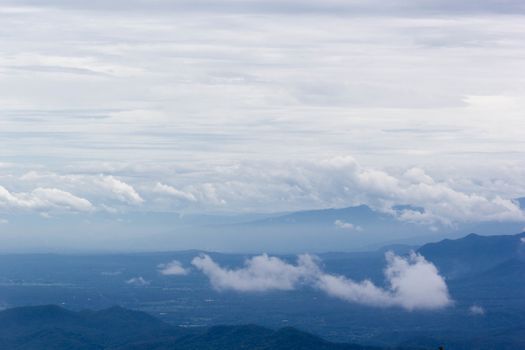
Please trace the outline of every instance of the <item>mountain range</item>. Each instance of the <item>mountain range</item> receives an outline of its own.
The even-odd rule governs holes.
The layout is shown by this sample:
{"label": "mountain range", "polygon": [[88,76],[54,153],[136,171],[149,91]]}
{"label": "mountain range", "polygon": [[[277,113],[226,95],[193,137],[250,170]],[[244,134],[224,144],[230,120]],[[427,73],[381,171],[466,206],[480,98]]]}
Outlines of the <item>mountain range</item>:
{"label": "mountain range", "polygon": [[75,312],[53,305],[24,307],[10,309],[0,312],[0,345],[1,349],[22,350],[192,350],[198,349],[205,350],[361,350],[379,350],[380,348],[352,344],[332,343],[315,336],[290,327],[276,330],[253,325],[229,326],[217,326],[197,330],[171,326],[143,312],[129,310],[117,307],[96,311],[85,311]]}
{"label": "mountain range", "polygon": [[[453,303],[447,308],[431,311],[409,311],[397,308],[376,308],[343,301],[323,294],[312,288],[300,288],[290,291],[272,291],[261,293],[247,293],[214,290],[205,275],[191,267],[191,261],[200,251],[84,255],[34,254],[0,255],[0,305],[8,309],[0,313],[0,349],[209,349],[278,349],[277,344],[286,344],[289,349],[310,349],[302,343],[317,344],[315,348],[336,349],[357,347],[349,344],[361,344],[382,349],[391,347],[432,349],[443,343],[448,349],[465,350],[511,350],[525,348],[525,233],[511,235],[486,236],[473,234],[457,239],[446,239],[418,246],[395,245],[368,252],[332,252],[318,254],[324,270],[332,274],[344,276],[358,282],[368,279],[379,286],[384,286],[385,251],[393,249],[399,254],[406,254],[412,248],[435,265],[445,279]],[[234,269],[242,266],[252,254],[232,254],[207,252],[219,265]],[[170,276],[159,273],[159,266],[174,260],[190,270],[189,274]],[[290,263],[295,263],[296,256],[288,254],[276,256]],[[311,338],[300,331],[321,336],[328,341]],[[242,347],[226,346],[228,339]],[[62,305],[65,309],[54,306],[37,306],[49,304]],[[111,307],[118,304],[127,309]]]}

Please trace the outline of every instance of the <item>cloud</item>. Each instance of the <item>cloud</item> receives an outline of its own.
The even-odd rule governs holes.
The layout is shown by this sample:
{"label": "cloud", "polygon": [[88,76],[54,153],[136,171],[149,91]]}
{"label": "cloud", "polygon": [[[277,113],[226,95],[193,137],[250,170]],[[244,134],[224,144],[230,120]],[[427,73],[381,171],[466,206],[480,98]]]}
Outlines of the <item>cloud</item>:
{"label": "cloud", "polygon": [[363,229],[361,226],[357,226],[339,219],[335,221],[334,224],[337,228],[348,230],[363,231]]}
{"label": "cloud", "polygon": [[[155,1],[155,7],[145,1],[22,1],[0,1],[3,26],[11,29],[3,45],[6,54],[0,56],[2,122],[1,135],[8,160],[17,160],[8,168],[2,168],[2,173],[33,166],[78,174],[110,174],[133,189],[104,180],[100,197],[91,194],[93,183],[80,183],[67,189],[58,184],[11,187],[26,193],[37,187],[58,188],[79,194],[98,206],[112,195],[124,206],[145,203],[144,210],[172,210],[186,206],[195,211],[229,210],[234,211],[285,211],[364,204],[387,211],[395,201],[424,203],[425,213],[407,211],[395,214],[406,221],[447,223],[482,220],[514,220],[522,215],[510,204],[496,201],[497,197],[509,198],[523,188],[521,140],[524,94],[513,73],[523,70],[523,62],[513,59],[525,53],[521,44],[523,20],[517,16],[507,16],[503,28],[498,13],[521,13],[524,2],[491,0],[365,1],[343,0]],[[498,188],[489,190],[452,181],[467,171],[474,175],[471,184],[494,178]],[[348,149],[364,163],[353,168],[327,159],[336,154],[345,155]],[[267,16],[244,17],[243,12],[282,13],[281,20],[269,24]],[[91,10],[105,13],[93,22]],[[84,167],[89,163],[102,167],[95,172]],[[512,172],[500,170],[509,163],[517,169]],[[492,118],[496,110],[504,110],[499,120]],[[437,13],[453,13],[461,16],[433,16]],[[324,147],[311,147],[313,137]],[[482,85],[476,72],[485,72]],[[358,16],[350,22],[342,14]],[[37,28],[40,35],[33,35],[31,28]],[[233,100],[230,96],[250,96]],[[477,171],[481,166],[491,171]]]}
{"label": "cloud", "polygon": [[0,185],[0,206],[10,209],[35,210],[61,210],[85,212],[94,210],[94,206],[86,199],[74,195],[68,192],[54,188],[37,188],[28,193],[11,193],[4,187]]}
{"label": "cloud", "polygon": [[317,259],[309,255],[303,255],[299,256],[295,265],[290,264],[276,257],[270,257],[264,254],[247,260],[243,268],[235,269],[222,268],[207,255],[202,255],[193,259],[192,264],[204,273],[210,280],[213,287],[218,290],[233,290],[241,292],[247,292],[275,290],[294,290],[301,284],[306,284],[322,291],[331,296],[349,302],[378,307],[401,307],[407,310],[425,309],[430,310],[442,308],[452,304],[445,281],[439,274],[435,266],[420,255],[413,253],[404,258],[389,252],[386,255],[387,265],[385,272],[387,286],[383,288],[377,286],[369,280],[358,282],[343,276],[329,274],[322,271],[318,264]]}
{"label": "cloud", "polygon": [[127,284],[140,287],[142,286],[146,286],[150,284],[150,282],[146,280],[141,276],[137,276],[139,277],[134,277],[127,280],[124,282]]}
{"label": "cloud", "polygon": [[345,300],[373,306],[400,306],[408,310],[421,309],[438,309],[448,306],[451,301],[445,281],[439,274],[435,266],[419,254],[411,253],[409,257],[404,258],[390,252],[386,253],[387,264],[385,272],[387,288],[379,288],[369,281],[357,282],[341,276],[323,275],[318,282],[318,287],[329,295]]}
{"label": "cloud", "polygon": [[9,220],[8,219],[0,218],[0,224],[8,224],[9,222]]}
{"label": "cloud", "polygon": [[244,292],[259,292],[273,290],[293,290],[299,282],[315,273],[318,268],[313,257],[306,255],[300,255],[297,261],[297,265],[291,265],[278,258],[264,254],[247,260],[244,268],[236,269],[229,269],[223,268],[216,263],[207,255],[202,255],[193,259],[192,264],[206,275],[210,280],[213,287],[218,290],[232,290]]}
{"label": "cloud", "polygon": [[97,182],[99,186],[109,191],[114,195],[121,201],[126,203],[135,205],[137,204],[141,204],[145,201],[142,198],[132,186],[112,176],[100,176]]}
{"label": "cloud", "polygon": [[303,14],[317,14],[380,15],[450,14],[481,13],[508,13],[512,14],[521,13],[525,10],[519,0],[510,1],[486,0],[466,0],[459,2],[451,0],[438,0],[416,1],[393,0],[386,3],[378,0],[322,0],[286,0],[282,1],[272,0],[253,0],[243,1],[227,0],[217,1],[193,0],[171,1],[164,0],[156,1],[155,6],[151,6],[146,2],[138,0],[103,2],[66,1],[56,0],[48,1],[44,4],[35,0],[25,0],[21,1],[2,1],[10,6],[5,11],[21,12],[26,5],[30,10],[36,10],[40,6],[57,7],[70,10],[81,10],[111,12],[116,11],[150,13],[168,13],[172,12],[195,13],[276,13],[292,15],[298,13]]}
{"label": "cloud", "polygon": [[472,305],[469,309],[469,311],[472,315],[481,316],[485,314],[485,312],[484,308],[478,305]]}
{"label": "cloud", "polygon": [[37,188],[32,192],[33,198],[46,202],[51,206],[73,210],[80,211],[90,211],[94,209],[93,205],[87,200],[83,198],[78,197],[68,192],[59,189],[53,188]]}
{"label": "cloud", "polygon": [[[217,210],[233,212],[277,212],[366,205],[377,211],[391,215],[403,221],[427,225],[438,229],[442,226],[453,226],[459,223],[486,222],[490,221],[525,222],[525,213],[515,201],[501,197],[497,192],[488,190],[484,184],[472,189],[464,185],[474,183],[475,179],[460,182],[449,178],[438,179],[419,167],[390,171],[362,165],[349,155],[328,158],[281,163],[276,161],[227,162],[219,167],[207,166],[184,169],[184,173],[173,181],[167,168],[159,168],[149,174],[144,167],[136,166],[134,176],[128,176],[126,182],[112,175],[68,174],[30,171],[18,178],[12,176],[8,178],[16,187],[34,185],[46,189],[62,186],[70,193],[78,192],[96,208],[112,208],[123,211],[141,204],[141,211],[168,211],[207,212]],[[337,228],[358,231],[363,228],[342,218],[333,223]],[[137,193],[136,186],[142,188],[143,194]],[[10,197],[4,191],[3,198]],[[177,184],[166,184],[166,180]]]}
{"label": "cloud", "polygon": [[195,196],[192,193],[179,190],[174,187],[167,185],[158,182],[155,186],[153,190],[154,192],[159,193],[166,194],[173,197],[177,199],[193,202],[197,200]]}
{"label": "cloud", "polygon": [[116,276],[121,275],[123,271],[121,270],[116,270],[112,271],[102,271],[100,274],[103,276]]}
{"label": "cloud", "polygon": [[[210,198],[221,198],[231,207],[259,210],[264,206],[284,211],[347,206],[365,204],[376,210],[393,215],[404,221],[433,225],[437,224],[450,225],[466,222],[501,221],[525,221],[525,214],[515,202],[493,194],[489,195],[464,191],[443,180],[436,180],[420,168],[411,168],[399,174],[390,173],[384,170],[363,166],[350,156],[340,156],[316,161],[307,161],[283,164],[275,163],[260,164],[254,163],[243,163],[218,171],[216,175],[221,179],[213,183],[208,180],[202,184],[195,182],[191,185],[192,193],[197,193],[211,191]],[[395,209],[398,204],[409,204],[422,209],[415,210],[408,207],[402,210]],[[202,200],[201,205],[206,206],[206,202]]]}
{"label": "cloud", "polygon": [[174,260],[166,264],[162,264],[158,265],[159,271],[160,274],[170,276],[172,275],[177,276],[185,275],[189,274],[189,270],[183,267],[181,263],[182,262],[176,261],[178,260]]}
{"label": "cloud", "polygon": [[347,195],[359,198],[361,202],[379,210],[390,211],[397,204],[405,203],[424,208],[424,212],[408,209],[404,210],[398,215],[401,220],[432,223],[437,222],[448,224],[455,222],[485,221],[498,220],[525,221],[525,213],[512,201],[495,196],[491,199],[475,193],[467,193],[454,189],[445,182],[435,181],[420,168],[411,168],[400,176],[395,176],[384,171],[371,168],[363,167],[352,157],[337,157],[320,162],[320,170],[331,171],[335,179],[328,179],[328,184],[336,182],[339,186],[345,186]]}

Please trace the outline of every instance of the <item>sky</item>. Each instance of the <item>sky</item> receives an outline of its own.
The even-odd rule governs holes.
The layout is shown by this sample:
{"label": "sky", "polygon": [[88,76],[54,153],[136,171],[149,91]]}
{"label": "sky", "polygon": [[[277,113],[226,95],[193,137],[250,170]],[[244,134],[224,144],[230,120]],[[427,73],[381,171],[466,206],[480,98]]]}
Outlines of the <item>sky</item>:
{"label": "sky", "polygon": [[0,1],[0,166],[0,227],[13,226],[11,216],[20,214],[56,220],[57,227],[67,215],[119,214],[132,212],[215,213],[267,213],[349,206],[364,204],[388,214],[397,203],[425,208],[425,212],[407,210],[398,219],[434,225],[493,220],[525,222],[525,214],[513,199],[525,196],[525,88],[525,6],[518,0],[453,1],[449,0],[393,1],[292,0],[96,1]]}

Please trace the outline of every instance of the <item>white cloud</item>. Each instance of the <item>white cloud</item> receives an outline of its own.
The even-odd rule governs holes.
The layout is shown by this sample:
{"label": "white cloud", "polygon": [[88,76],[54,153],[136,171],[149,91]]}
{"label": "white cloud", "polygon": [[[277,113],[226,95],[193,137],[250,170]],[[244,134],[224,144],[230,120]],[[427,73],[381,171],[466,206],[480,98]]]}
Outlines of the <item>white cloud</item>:
{"label": "white cloud", "polygon": [[179,190],[174,187],[167,185],[158,182],[155,186],[153,191],[159,193],[161,193],[169,195],[177,199],[180,199],[192,202],[194,202],[197,200],[196,198],[192,193]]}
{"label": "white cloud", "polygon": [[135,286],[146,286],[150,284],[150,282],[146,280],[141,276],[137,276],[139,277],[135,277],[131,278],[124,283]]}
{"label": "white cloud", "polygon": [[387,264],[385,275],[388,285],[385,289],[376,286],[370,281],[357,282],[341,276],[323,275],[318,280],[318,287],[330,295],[347,301],[376,306],[400,306],[408,310],[421,309],[438,309],[448,306],[451,302],[446,283],[433,264],[427,261],[420,255],[413,253],[407,258],[402,258],[390,252],[386,254]]}
{"label": "white cloud", "polygon": [[485,314],[485,312],[484,308],[478,305],[472,305],[469,309],[469,311],[472,315],[481,316]]}
{"label": "white cloud", "polygon": [[387,264],[385,275],[388,284],[386,288],[379,287],[368,280],[357,282],[345,277],[324,273],[319,267],[316,259],[309,255],[300,255],[295,265],[290,264],[278,258],[265,255],[255,256],[245,262],[245,267],[237,269],[229,269],[223,268],[206,255],[194,258],[192,264],[208,276],[213,287],[218,290],[232,290],[244,292],[275,290],[292,290],[302,283],[307,284],[324,292],[328,295],[350,302],[373,306],[384,307],[398,306],[408,310],[423,309],[439,309],[450,305],[451,301],[445,281],[439,274],[435,266],[420,255],[413,253],[407,258],[400,257],[390,252],[386,254]]}
{"label": "white cloud", "polygon": [[229,269],[223,268],[216,263],[207,255],[202,255],[193,259],[192,264],[208,276],[213,287],[218,290],[234,290],[244,292],[258,292],[272,290],[293,290],[300,281],[312,275],[317,269],[314,259],[308,255],[300,255],[297,261],[297,265],[291,265],[280,259],[263,254],[249,259],[245,263],[245,267],[237,269]]}
{"label": "white cloud", "polygon": [[142,198],[132,186],[112,176],[100,176],[97,182],[99,186],[109,191],[115,195],[120,201],[130,204],[141,204],[145,201]]}
{"label": "white cloud", "polygon": [[339,157],[320,162],[320,170],[331,171],[334,179],[328,179],[327,184],[334,183],[339,186],[346,186],[348,197],[360,198],[361,202],[381,210],[390,211],[393,205],[406,203],[425,208],[424,212],[409,210],[404,210],[399,217],[403,220],[428,223],[439,222],[450,224],[456,222],[503,220],[525,221],[525,214],[514,202],[495,196],[488,198],[475,193],[467,193],[454,189],[445,182],[437,182],[420,169],[409,169],[403,176],[397,177],[384,171],[360,166],[353,157]]}
{"label": "white cloud", "polygon": [[363,229],[361,226],[352,224],[353,223],[346,222],[343,220],[339,220],[339,219],[335,221],[334,224],[337,228],[348,230],[363,231]]}
{"label": "white cloud", "polygon": [[[460,222],[503,221],[525,221],[525,214],[514,201],[502,198],[496,194],[471,193],[454,188],[452,184],[434,179],[419,168],[411,168],[399,176],[385,171],[360,165],[352,156],[341,156],[326,159],[316,162],[299,162],[291,164],[270,163],[259,165],[255,163],[243,163],[216,174],[220,179],[216,182],[192,183],[193,194],[213,186],[214,197],[224,198],[230,207],[259,209],[265,207],[283,211],[329,207],[341,207],[361,204],[365,204],[377,210],[395,215],[401,220],[432,225],[436,223],[450,225]],[[397,211],[392,208],[399,204],[408,204],[425,209],[423,211],[408,209]]]}
{"label": "white cloud", "polygon": [[102,271],[100,274],[103,276],[117,276],[121,275],[123,271],[121,270],[116,270],[112,271]]}
{"label": "white cloud", "polygon": [[162,264],[158,265],[159,271],[160,274],[169,276],[173,275],[176,276],[187,275],[189,272],[189,270],[183,267],[181,263],[182,262],[176,261],[178,260],[174,260],[166,264]]}
{"label": "white cloud", "polygon": [[[420,168],[412,168],[389,171],[361,165],[352,156],[339,156],[319,160],[287,162],[283,163],[275,161],[227,162],[218,168],[211,165],[186,169],[183,175],[176,178],[178,184],[168,185],[163,181],[172,178],[167,168],[157,168],[151,173],[147,173],[147,167],[135,166],[135,175],[125,182],[111,175],[103,176],[84,174],[64,174],[30,171],[19,177],[5,177],[16,187],[33,185],[44,189],[62,187],[70,193],[79,193],[95,207],[125,211],[127,207],[147,203],[140,208],[146,211],[153,210],[199,212],[217,210],[235,212],[289,211],[351,206],[365,204],[378,211],[390,214],[404,221],[425,224],[431,227],[469,222],[502,221],[525,222],[525,213],[516,202],[501,197],[497,192],[488,190],[487,186],[469,187],[476,179],[460,182],[452,179],[438,180]],[[334,224],[338,228],[358,231],[363,228],[339,218]],[[143,190],[144,199],[135,189],[137,185]],[[16,201],[3,191],[4,202],[9,196],[11,203]],[[408,205],[403,210],[395,209],[398,204]],[[17,207],[31,205],[27,202]]]}
{"label": "white cloud", "polygon": [[33,197],[48,203],[52,206],[73,210],[80,211],[89,211],[94,209],[93,205],[87,200],[83,198],[78,197],[68,192],[64,191],[54,188],[36,188],[32,193]]}
{"label": "white cloud", "polygon": [[0,218],[0,224],[8,224],[9,222],[9,220],[8,219]]}
{"label": "white cloud", "polygon": [[[102,173],[114,175],[99,181],[106,193],[94,195],[93,183],[77,176],[67,189],[59,185],[32,185],[19,191],[29,192],[35,187],[58,188],[80,194],[98,207],[111,195],[125,205],[156,205],[159,193],[192,210],[282,211],[365,204],[388,211],[394,201],[426,207],[424,213],[408,211],[399,214],[403,220],[430,223],[488,220],[521,220],[523,216],[507,198],[524,191],[522,142],[524,93],[514,74],[523,70],[524,62],[513,59],[525,53],[521,44],[524,25],[521,17],[505,17],[507,26],[501,27],[501,18],[493,14],[509,6],[516,9],[517,0],[504,5],[488,0],[479,5],[462,5],[457,1],[427,1],[421,3],[331,0],[324,1],[227,1],[228,6],[213,2],[165,2],[151,6],[144,2],[65,5],[65,1],[53,1],[57,6],[38,5],[39,11],[25,11],[1,15],[5,27],[11,29],[3,44],[1,58],[2,131],[9,143],[7,159],[18,160],[5,170],[34,166],[34,159],[44,159],[42,166],[86,174]],[[282,13],[282,20],[269,24],[266,16],[245,17],[237,12],[240,8],[255,10],[264,8]],[[339,15],[341,6],[358,13],[372,14],[351,21]],[[365,165],[354,164],[346,158],[329,159],[350,149]],[[438,18],[424,13],[449,10],[462,16]],[[451,181],[467,172],[475,175],[469,185]],[[481,178],[495,179],[494,189],[475,185]],[[316,16],[321,12],[335,5],[337,16]],[[94,22],[87,8],[105,11]],[[407,10],[418,10],[419,16],[406,17]],[[95,173],[87,164],[96,164],[103,169]],[[489,16],[471,16],[479,8]],[[291,15],[304,8],[310,9],[300,16]],[[514,171],[500,171],[501,166],[515,167]],[[484,72],[484,84],[479,84],[479,72]],[[311,146],[313,136],[322,147]],[[302,163],[297,154],[309,155]],[[138,11],[130,18],[124,11]],[[233,100],[230,96],[250,96]]]}
{"label": "white cloud", "polygon": [[54,188],[37,188],[28,193],[12,193],[2,186],[0,186],[0,206],[1,206],[11,209],[34,210],[54,210],[87,211],[94,211],[94,206],[86,199],[74,195],[68,192]]}

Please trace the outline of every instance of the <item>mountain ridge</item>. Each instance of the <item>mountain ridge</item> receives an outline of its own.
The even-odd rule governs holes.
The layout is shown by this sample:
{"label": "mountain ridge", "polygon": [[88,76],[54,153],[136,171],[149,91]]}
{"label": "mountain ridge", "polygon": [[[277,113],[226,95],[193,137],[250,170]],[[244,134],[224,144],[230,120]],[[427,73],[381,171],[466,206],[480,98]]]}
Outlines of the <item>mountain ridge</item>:
{"label": "mountain ridge", "polygon": [[200,330],[189,330],[167,324],[144,312],[125,309],[117,306],[97,311],[86,310],[80,311],[73,311],[54,305],[43,305],[13,308],[0,311],[0,348],[16,350],[111,350],[188,350],[192,349],[213,350],[226,349],[237,350],[283,350],[287,349],[306,350],[379,350],[384,348],[341,343],[334,343],[291,327],[274,330],[257,325],[221,326],[214,326]]}

